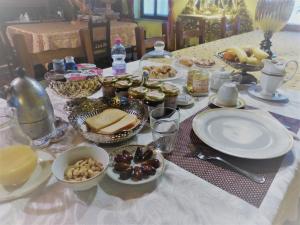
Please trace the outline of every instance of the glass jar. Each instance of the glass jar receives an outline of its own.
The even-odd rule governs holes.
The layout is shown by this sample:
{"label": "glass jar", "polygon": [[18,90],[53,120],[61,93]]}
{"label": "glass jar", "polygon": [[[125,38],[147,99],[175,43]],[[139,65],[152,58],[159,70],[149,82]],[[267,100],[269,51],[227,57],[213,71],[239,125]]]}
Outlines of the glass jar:
{"label": "glass jar", "polygon": [[158,90],[152,90],[148,92],[147,92],[145,96],[144,103],[147,107],[148,111],[148,116],[152,110],[157,108],[161,108],[162,110],[158,112],[158,115],[156,116],[162,116],[164,115],[164,111],[163,109],[164,105],[165,95],[164,93]]}
{"label": "glass jar", "polygon": [[201,69],[192,69],[188,71],[187,85],[187,89],[190,94],[194,96],[204,96],[208,95],[209,89],[209,73],[207,70]]}
{"label": "glass jar", "polygon": [[160,88],[162,84],[161,82],[157,81],[153,81],[147,80],[144,84],[144,86],[150,89],[160,89]]}
{"label": "glass jar", "polygon": [[140,86],[138,87],[131,87],[128,92],[129,98],[134,99],[142,100],[144,99],[146,94],[148,90],[146,87]]}
{"label": "glass jar", "polygon": [[19,125],[17,121],[15,109],[11,108],[0,108],[0,184],[5,185],[3,186],[19,185],[27,181],[35,169],[37,165],[37,155],[35,151],[31,148],[31,141],[29,137],[24,134]]}
{"label": "glass jar", "polygon": [[117,80],[114,76],[107,76],[109,77],[104,77],[102,81],[103,87],[103,96],[106,97],[110,97],[108,98],[115,97],[115,89],[114,85]]}
{"label": "glass jar", "polygon": [[132,84],[132,81],[128,79],[124,79],[126,80],[120,80],[116,81],[114,85],[115,87],[115,93],[117,97],[128,97],[128,91]]}
{"label": "glass jar", "polygon": [[133,76],[132,78],[131,76],[132,83],[132,87],[137,87],[141,85],[142,84],[142,80],[143,80],[141,76]]}
{"label": "glass jar", "polygon": [[177,86],[170,84],[166,83],[161,86],[161,90],[165,95],[165,107],[175,108],[176,110],[177,104],[177,98],[180,92],[179,88]]}
{"label": "glass jar", "polygon": [[53,67],[53,71],[57,73],[64,73],[65,71],[65,66],[64,59],[53,59],[52,61]]}
{"label": "glass jar", "polygon": [[70,70],[74,71],[72,70],[77,70],[77,67],[73,56],[66,56],[65,59],[65,69],[66,71]]}

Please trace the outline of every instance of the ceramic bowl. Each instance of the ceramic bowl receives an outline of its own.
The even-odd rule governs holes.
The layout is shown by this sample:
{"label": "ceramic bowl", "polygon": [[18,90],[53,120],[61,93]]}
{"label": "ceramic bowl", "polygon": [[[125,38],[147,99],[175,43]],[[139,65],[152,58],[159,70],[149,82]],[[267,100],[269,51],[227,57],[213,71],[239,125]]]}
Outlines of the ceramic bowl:
{"label": "ceramic bowl", "polygon": [[[109,156],[107,152],[103,149],[99,147],[93,146],[81,146],[74,148],[60,154],[54,161],[52,165],[52,172],[59,182],[72,189],[75,191],[80,191],[87,190],[97,185],[105,175],[107,168],[109,164]],[[64,177],[64,173],[67,167],[84,158],[88,158],[90,157],[101,163],[102,163],[104,169],[97,175],[91,178],[84,181],[67,181]]]}

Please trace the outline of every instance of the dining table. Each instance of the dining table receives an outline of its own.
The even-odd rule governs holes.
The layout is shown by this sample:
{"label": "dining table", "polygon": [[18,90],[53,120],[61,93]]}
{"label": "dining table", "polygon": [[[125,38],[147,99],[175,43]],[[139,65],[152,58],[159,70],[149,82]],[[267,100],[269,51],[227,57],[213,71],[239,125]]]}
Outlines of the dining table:
{"label": "dining table", "polygon": [[[292,149],[277,162],[278,166],[274,169],[264,171],[264,175],[269,179],[266,185],[254,184],[228,168],[212,163],[207,168],[198,160],[191,158],[184,167],[176,159],[166,160],[166,167],[162,176],[155,181],[147,184],[133,186],[119,183],[114,181],[107,176],[95,187],[87,191],[75,192],[58,182],[53,176],[33,192],[21,198],[0,204],[0,223],[7,225],[28,224],[32,225],[39,224],[47,225],[58,224],[83,225],[106,224],[161,224],[236,225],[240,224],[259,225],[283,224],[290,225],[300,224],[300,142],[295,140]],[[288,97],[290,101],[283,103],[270,102],[254,98],[249,95],[246,89],[241,89],[239,93],[246,103],[247,107],[254,108],[273,113],[278,118],[290,121],[290,125],[295,128],[294,132],[299,134],[300,122],[300,75],[299,70],[294,79],[280,88],[280,92]],[[242,46],[247,45],[258,46],[264,34],[258,30],[227,38],[177,51],[172,54],[176,56],[190,55],[196,57],[206,57],[213,58],[216,62],[215,68],[225,67],[227,69],[233,69],[215,56],[216,52],[221,51],[230,46]],[[272,39],[274,52],[286,60],[294,59],[300,62],[300,46],[294,43],[300,40],[300,33],[286,32],[277,32]],[[47,151],[58,154],[78,145],[95,145],[86,140],[70,126],[66,135],[59,143],[54,143],[48,147]],[[181,126],[209,105],[209,97],[196,97],[193,107],[179,108]],[[68,122],[68,115],[64,109],[67,100],[57,96],[51,89],[46,88],[57,116]],[[150,144],[153,140],[150,127],[146,126],[143,130],[124,144]],[[187,76],[183,75],[178,79],[170,81],[183,91]],[[127,73],[133,73],[139,68],[139,61],[127,63]],[[251,161],[257,168],[267,163],[273,164],[272,161]],[[179,139],[175,143],[184,151],[186,138]],[[183,129],[191,129],[183,125],[182,136],[189,138],[190,133]],[[113,74],[110,67],[103,71],[104,76]],[[89,98],[97,98],[102,96],[101,90]],[[101,146],[109,152],[114,146]],[[5,107],[5,102],[0,99],[1,107]],[[255,75],[259,80],[259,71]],[[200,177],[198,173],[205,174]],[[193,168],[190,172],[187,168]]]}
{"label": "dining table", "polygon": [[[80,29],[88,29],[88,22],[84,21],[56,21],[54,22],[40,22],[18,23],[13,23],[7,26],[6,31],[7,37],[10,43],[17,51],[21,65],[26,68],[29,73],[33,75],[33,65],[40,64],[44,64],[44,57],[50,58],[70,55],[76,57],[85,57],[85,53],[82,47],[82,42],[80,36]],[[111,46],[113,46],[115,38],[121,38],[124,45],[127,46],[136,46],[135,31],[136,23],[127,21],[117,21],[113,20],[111,23]],[[101,40],[106,38],[104,28],[96,28],[94,34],[94,40]],[[16,35],[22,36],[17,40],[13,40]]]}

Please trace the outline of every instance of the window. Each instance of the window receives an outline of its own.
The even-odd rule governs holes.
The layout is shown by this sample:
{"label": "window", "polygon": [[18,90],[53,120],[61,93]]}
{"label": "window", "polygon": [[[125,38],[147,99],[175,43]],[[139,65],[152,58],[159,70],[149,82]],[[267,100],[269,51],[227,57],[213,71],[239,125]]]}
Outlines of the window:
{"label": "window", "polygon": [[168,0],[142,0],[141,11],[141,16],[144,18],[165,19],[168,17],[169,7]]}
{"label": "window", "polygon": [[294,9],[289,21],[288,24],[292,25],[296,25],[300,26],[300,0],[296,0],[295,3]]}

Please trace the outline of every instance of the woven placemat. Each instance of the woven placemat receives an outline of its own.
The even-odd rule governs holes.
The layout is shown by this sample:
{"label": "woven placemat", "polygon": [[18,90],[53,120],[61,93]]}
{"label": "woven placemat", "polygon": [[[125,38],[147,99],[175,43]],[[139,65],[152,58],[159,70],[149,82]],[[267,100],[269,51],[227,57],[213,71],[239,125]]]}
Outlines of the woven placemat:
{"label": "woven placemat", "polygon": [[[195,134],[192,129],[192,124],[193,118],[198,114],[196,114],[181,123],[173,152],[165,158],[186,170],[216,186],[232,194],[257,207],[259,207],[271,185],[272,182],[279,168],[284,157],[274,158],[276,159],[260,160],[251,160],[232,157],[221,153],[204,144]],[[266,182],[262,184],[256,183],[232,170],[225,165],[216,161],[203,161],[194,156],[197,151],[204,151],[208,154],[217,155],[221,156],[225,159],[242,168],[251,172],[265,176]],[[292,131],[297,133],[300,127],[300,120],[299,120],[273,113],[271,114]],[[199,112],[206,110],[206,108]]]}

